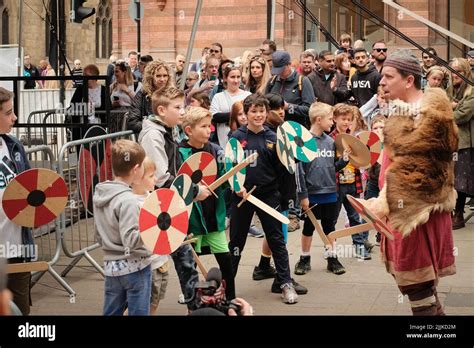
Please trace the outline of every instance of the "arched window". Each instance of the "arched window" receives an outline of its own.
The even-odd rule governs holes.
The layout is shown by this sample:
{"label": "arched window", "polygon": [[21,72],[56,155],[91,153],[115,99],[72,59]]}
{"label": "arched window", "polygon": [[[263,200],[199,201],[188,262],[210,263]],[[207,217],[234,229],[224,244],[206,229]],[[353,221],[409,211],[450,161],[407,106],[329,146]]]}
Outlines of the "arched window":
{"label": "arched window", "polygon": [[107,58],[111,55],[112,47],[112,8],[110,0],[100,0],[97,11],[96,18],[96,58]]}
{"label": "arched window", "polygon": [[1,36],[1,44],[8,44],[10,43],[9,32],[9,11],[5,4],[3,0],[0,0],[0,10],[1,16],[0,20]]}

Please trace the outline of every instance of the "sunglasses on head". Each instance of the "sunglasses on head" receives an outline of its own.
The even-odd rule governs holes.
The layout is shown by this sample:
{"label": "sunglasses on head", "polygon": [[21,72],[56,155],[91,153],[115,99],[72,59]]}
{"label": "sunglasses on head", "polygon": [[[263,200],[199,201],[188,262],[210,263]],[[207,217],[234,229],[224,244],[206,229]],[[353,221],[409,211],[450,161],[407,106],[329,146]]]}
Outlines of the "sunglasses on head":
{"label": "sunglasses on head", "polygon": [[386,52],[389,50],[386,48],[377,48],[379,49],[376,49],[374,50],[380,53],[381,52]]}
{"label": "sunglasses on head", "polygon": [[252,58],[251,61],[251,62],[256,61],[262,64],[265,64],[265,60],[263,58],[259,56],[256,56]]}

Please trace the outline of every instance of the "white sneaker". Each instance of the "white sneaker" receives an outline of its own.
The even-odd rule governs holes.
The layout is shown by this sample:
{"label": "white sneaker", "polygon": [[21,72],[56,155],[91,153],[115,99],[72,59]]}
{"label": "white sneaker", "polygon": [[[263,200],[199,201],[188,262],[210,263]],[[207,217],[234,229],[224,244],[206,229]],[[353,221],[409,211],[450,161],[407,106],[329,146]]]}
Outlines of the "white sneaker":
{"label": "white sneaker", "polygon": [[293,304],[297,303],[298,296],[296,292],[292,283],[286,283],[281,286],[282,292],[282,298],[284,303],[289,304]]}

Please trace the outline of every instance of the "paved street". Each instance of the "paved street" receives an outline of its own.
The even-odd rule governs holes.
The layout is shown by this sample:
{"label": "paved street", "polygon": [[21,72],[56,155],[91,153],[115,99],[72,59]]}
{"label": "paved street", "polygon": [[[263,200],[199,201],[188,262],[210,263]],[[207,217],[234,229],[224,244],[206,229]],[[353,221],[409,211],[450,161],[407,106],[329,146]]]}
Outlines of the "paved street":
{"label": "paved street", "polygon": [[[408,300],[400,296],[394,281],[386,272],[381,262],[378,247],[374,248],[371,261],[360,261],[353,257],[340,258],[346,269],[346,274],[338,276],[326,272],[326,263],[322,256],[322,243],[315,234],[315,242],[312,248],[312,269],[306,276],[295,276],[296,280],[309,288],[309,294],[300,297],[297,305],[286,305],[282,303],[279,295],[270,293],[272,279],[256,282],[251,279],[252,270],[259,260],[262,240],[249,237],[236,281],[237,294],[251,303],[257,315],[411,315]],[[102,315],[104,280],[84,259],[65,278],[77,293],[75,303],[71,303],[67,294],[47,273],[32,290],[33,305],[31,315]],[[457,254],[456,261],[457,275],[441,279],[438,289],[438,293],[448,315],[474,315],[474,218],[462,229],[453,232]],[[166,298],[160,304],[159,315],[185,315],[186,307],[177,303],[180,292],[176,273],[172,268]],[[300,231],[289,233],[290,264],[293,271],[300,252]],[[59,273],[71,260],[63,256],[55,267]],[[217,264],[212,254],[201,258],[209,268]],[[100,250],[96,250],[92,255],[102,264]],[[350,236],[339,240],[339,244],[351,244]],[[372,231],[370,239],[374,241],[374,235]],[[337,227],[341,228],[341,220]]]}

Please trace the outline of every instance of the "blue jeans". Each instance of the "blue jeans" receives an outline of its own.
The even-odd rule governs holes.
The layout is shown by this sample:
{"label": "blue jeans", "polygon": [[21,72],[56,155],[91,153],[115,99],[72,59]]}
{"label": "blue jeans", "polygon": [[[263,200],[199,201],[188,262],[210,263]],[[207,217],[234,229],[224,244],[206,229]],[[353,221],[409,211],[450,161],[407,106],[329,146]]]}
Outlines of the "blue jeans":
{"label": "blue jeans", "polygon": [[145,315],[149,315],[150,311],[151,287],[151,267],[149,265],[140,271],[121,276],[113,277],[106,276],[105,279],[103,316],[122,316],[128,305],[128,312],[130,316]]}
{"label": "blue jeans", "polygon": [[[336,225],[338,216],[343,204],[349,219],[350,226],[356,226],[361,224],[360,217],[356,210],[352,206],[346,197],[347,194],[351,195],[355,197],[357,196],[355,183],[353,184],[347,184],[339,185],[338,197],[337,208],[338,213],[334,225]],[[353,244],[358,245],[363,245],[364,240],[368,239],[369,232],[365,231],[357,234],[352,235]]]}

